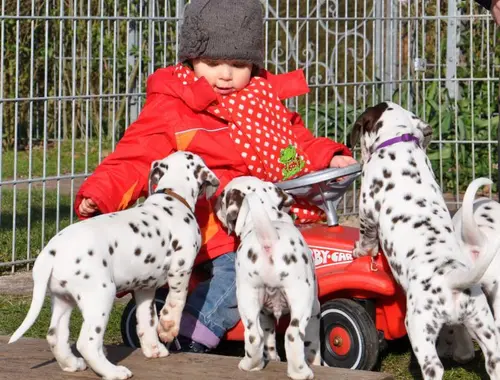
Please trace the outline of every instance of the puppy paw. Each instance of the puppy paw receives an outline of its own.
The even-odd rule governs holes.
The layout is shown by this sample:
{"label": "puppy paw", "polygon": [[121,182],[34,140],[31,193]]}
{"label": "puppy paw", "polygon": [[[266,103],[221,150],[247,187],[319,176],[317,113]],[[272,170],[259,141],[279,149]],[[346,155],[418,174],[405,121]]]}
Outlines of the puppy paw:
{"label": "puppy paw", "polygon": [[312,379],[314,378],[314,374],[312,370],[306,365],[301,369],[297,371],[290,371],[290,369],[287,373],[288,377],[294,380],[303,380]]}
{"label": "puppy paw", "polygon": [[157,343],[147,344],[141,344],[141,348],[143,353],[145,357],[150,358],[158,358],[165,357],[169,355],[169,351],[168,350],[162,343],[158,342]]}
{"label": "puppy paw", "polygon": [[362,246],[360,242],[361,241],[357,241],[353,250],[352,253],[353,258],[358,258],[368,256],[374,257],[378,254],[377,249],[367,248]]}
{"label": "puppy paw", "polygon": [[83,358],[72,357],[63,365],[61,365],[61,369],[66,372],[73,372],[84,371],[87,367],[85,362]]}
{"label": "puppy paw", "polygon": [[265,363],[263,359],[257,361],[245,356],[244,358],[240,360],[238,367],[240,370],[247,371],[258,371],[264,368]]}
{"label": "puppy paw", "polygon": [[123,380],[132,377],[132,372],[127,368],[123,366],[115,366],[115,368],[104,376],[103,377],[104,380]]}
{"label": "puppy paw", "polygon": [[275,361],[280,362],[281,360],[278,354],[275,353],[277,352],[271,353],[268,352],[267,357],[269,361]]}
{"label": "puppy paw", "polygon": [[352,253],[353,258],[358,258],[366,256],[368,256],[368,252],[362,248],[360,243],[361,242],[357,241],[353,250]]}
{"label": "puppy paw", "polygon": [[166,343],[171,342],[178,336],[179,332],[179,323],[171,319],[162,317],[159,322],[157,330],[161,341]]}

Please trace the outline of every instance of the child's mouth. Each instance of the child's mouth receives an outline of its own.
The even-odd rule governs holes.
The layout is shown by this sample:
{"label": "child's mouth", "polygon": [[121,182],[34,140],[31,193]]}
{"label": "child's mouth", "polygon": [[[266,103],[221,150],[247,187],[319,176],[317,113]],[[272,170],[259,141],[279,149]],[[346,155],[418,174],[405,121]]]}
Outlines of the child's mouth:
{"label": "child's mouth", "polygon": [[230,87],[226,88],[222,87],[215,86],[215,91],[222,95],[227,95],[235,91],[234,90],[232,87]]}

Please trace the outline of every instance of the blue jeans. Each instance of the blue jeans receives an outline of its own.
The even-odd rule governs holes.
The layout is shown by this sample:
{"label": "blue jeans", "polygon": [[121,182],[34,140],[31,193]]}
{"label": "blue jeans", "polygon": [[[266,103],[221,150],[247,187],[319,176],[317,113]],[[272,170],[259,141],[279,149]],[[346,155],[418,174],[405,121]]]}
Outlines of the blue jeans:
{"label": "blue jeans", "polygon": [[220,256],[211,261],[207,264],[207,268],[211,273],[211,278],[199,284],[195,289],[188,297],[181,321],[179,334],[189,338],[210,348],[215,348],[225,333],[237,324],[240,318],[237,306],[236,289],[236,279],[235,266],[236,254],[231,252]]}

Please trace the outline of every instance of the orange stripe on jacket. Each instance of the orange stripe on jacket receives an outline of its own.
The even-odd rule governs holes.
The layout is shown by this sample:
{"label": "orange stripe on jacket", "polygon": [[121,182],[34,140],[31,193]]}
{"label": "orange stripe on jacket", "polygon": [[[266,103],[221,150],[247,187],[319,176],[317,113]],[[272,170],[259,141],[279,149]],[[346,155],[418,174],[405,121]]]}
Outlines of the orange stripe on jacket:
{"label": "orange stripe on jacket", "polygon": [[124,209],[127,208],[131,200],[135,189],[137,185],[137,180],[124,194],[121,200],[117,210],[119,211]]}
{"label": "orange stripe on jacket", "polygon": [[205,245],[219,230],[219,226],[216,220],[215,214],[213,210],[211,205],[209,203],[209,213],[207,222],[205,226],[201,227],[202,245]]}
{"label": "orange stripe on jacket", "polygon": [[193,131],[188,131],[176,134],[176,141],[177,149],[181,151],[185,151],[193,139],[197,132],[197,130],[191,130]]}

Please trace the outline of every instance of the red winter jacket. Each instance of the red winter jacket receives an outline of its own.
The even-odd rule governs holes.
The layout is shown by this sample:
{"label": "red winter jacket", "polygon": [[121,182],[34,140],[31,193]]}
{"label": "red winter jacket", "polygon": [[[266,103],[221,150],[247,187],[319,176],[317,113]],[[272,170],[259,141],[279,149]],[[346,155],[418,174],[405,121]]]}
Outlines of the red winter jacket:
{"label": "red winter jacket", "polygon": [[[146,102],[137,120],[128,128],[112,153],[104,159],[94,172],[81,186],[76,196],[74,207],[79,218],[84,219],[78,212],[78,208],[83,198],[90,198],[95,202],[102,214],[124,209],[135,203],[138,198],[147,196],[148,178],[151,162],[165,157],[177,150],[187,150],[199,155],[220,180],[220,185],[216,194],[210,201],[200,198],[196,205],[195,213],[201,229],[203,245],[195,263],[200,263],[236,249],[237,243],[234,237],[228,236],[212,210],[216,198],[231,179],[250,174],[244,162],[230,138],[227,123],[204,110],[216,99],[216,95],[209,83],[203,78],[190,85],[183,85],[174,73],[174,66],[157,70],[148,78]],[[296,137],[310,158],[313,171],[326,168],[334,154],[351,155],[350,149],[325,137],[317,138],[304,126],[299,114],[290,112],[290,117]],[[298,70],[287,74],[274,75],[265,71],[260,74],[272,84],[281,100],[309,92],[302,70]]]}

